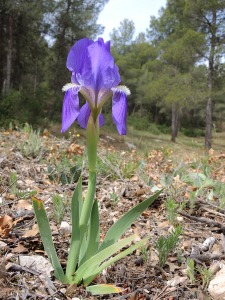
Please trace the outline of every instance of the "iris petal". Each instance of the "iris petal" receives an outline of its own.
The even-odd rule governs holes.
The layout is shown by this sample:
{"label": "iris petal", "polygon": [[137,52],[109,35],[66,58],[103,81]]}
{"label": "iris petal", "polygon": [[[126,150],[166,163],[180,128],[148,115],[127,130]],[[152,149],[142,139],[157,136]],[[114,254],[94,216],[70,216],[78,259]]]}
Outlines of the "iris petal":
{"label": "iris petal", "polygon": [[104,43],[103,39],[100,38],[95,42],[86,38],[85,38],[78,41],[71,49],[68,55],[67,62],[67,67],[72,73],[71,81],[78,84],[80,84],[83,86],[90,87],[97,92],[102,88],[111,88],[117,86],[120,81],[120,77],[118,67],[115,65],[114,60],[110,52],[110,43],[108,42]]}
{"label": "iris petal", "polygon": [[67,90],[64,97],[62,113],[62,127],[61,131],[62,133],[66,131],[72,124],[75,121],[79,114],[80,109],[79,106],[79,101],[78,94],[79,88],[72,88],[68,90]]}
{"label": "iris petal", "polygon": [[111,88],[117,86],[120,81],[120,77],[118,69],[114,62],[114,60],[110,52],[108,43],[105,45],[102,39],[97,40],[99,41],[93,43],[89,45],[87,49],[92,71],[92,76],[86,79],[86,85],[90,86],[98,93],[101,88]]}
{"label": "iris petal", "polygon": [[104,124],[104,118],[102,114],[100,114],[99,117],[99,125],[101,128]]}
{"label": "iris petal", "polygon": [[79,82],[77,80],[77,74],[82,74],[83,70],[83,68],[87,59],[87,47],[91,44],[95,42],[91,40],[86,38],[83,38],[74,44],[69,53],[67,59],[66,67],[72,72],[72,82],[77,83],[78,85]]}
{"label": "iris petal", "polygon": [[84,129],[86,129],[89,117],[91,113],[90,107],[89,106],[87,102],[81,107],[79,116],[78,116],[77,120],[80,126]]}
{"label": "iris petal", "polygon": [[126,94],[123,92],[119,90],[115,90],[113,94],[112,105],[112,117],[113,121],[115,124],[120,135],[125,135],[126,133],[126,128],[127,108],[127,101]]}
{"label": "iris petal", "polygon": [[[67,85],[63,88],[66,92],[63,105],[62,132],[66,131],[76,119],[82,128],[86,128],[91,111],[95,114],[101,111],[102,107],[108,98],[113,94],[113,100],[112,117],[117,129],[120,134],[126,134],[127,97],[129,90],[126,88],[118,86],[120,79],[119,70],[114,61],[114,59],[110,52],[110,41],[104,43],[104,39],[100,38],[96,41],[85,38],[75,43],[71,49],[67,58],[67,68],[71,71],[72,75],[71,79],[73,88]],[[79,90],[87,102],[82,107],[79,111],[79,103],[78,94]],[[104,123],[104,119],[101,113],[99,116],[99,124],[101,127]]]}

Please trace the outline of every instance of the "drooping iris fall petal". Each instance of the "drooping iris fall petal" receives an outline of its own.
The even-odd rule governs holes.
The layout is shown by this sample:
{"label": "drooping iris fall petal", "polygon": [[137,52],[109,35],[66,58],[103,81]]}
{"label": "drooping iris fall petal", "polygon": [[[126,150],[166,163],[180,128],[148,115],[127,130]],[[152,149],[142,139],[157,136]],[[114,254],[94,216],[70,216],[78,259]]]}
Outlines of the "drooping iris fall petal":
{"label": "drooping iris fall petal", "polygon": [[75,121],[79,114],[80,110],[79,105],[79,101],[78,94],[79,88],[74,88],[74,87],[67,90],[64,97],[62,113],[62,127],[61,131],[62,133],[66,131],[72,124]]}
{"label": "drooping iris fall petal", "polygon": [[125,135],[126,133],[126,126],[127,108],[127,101],[126,94],[123,92],[119,90],[115,90],[117,91],[114,91],[112,101],[112,118],[115,124],[120,135]]}
{"label": "drooping iris fall petal", "polygon": [[78,122],[80,126],[84,129],[86,129],[89,117],[90,117],[91,111],[89,106],[87,102],[81,107],[79,115],[77,119]]}
{"label": "drooping iris fall petal", "polygon": [[[80,126],[84,129],[86,129],[89,117],[90,117],[91,111],[89,107],[88,103],[86,103],[81,107],[79,115],[77,119],[78,122]],[[99,125],[100,127],[103,126],[104,122],[104,118],[102,114],[100,113],[98,117],[99,121]]]}

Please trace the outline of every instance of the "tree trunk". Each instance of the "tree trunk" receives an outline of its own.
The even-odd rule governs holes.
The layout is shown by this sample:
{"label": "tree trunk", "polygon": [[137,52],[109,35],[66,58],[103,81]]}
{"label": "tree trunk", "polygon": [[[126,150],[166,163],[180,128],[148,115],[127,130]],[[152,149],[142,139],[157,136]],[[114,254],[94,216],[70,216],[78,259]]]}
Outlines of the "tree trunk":
{"label": "tree trunk", "polygon": [[178,133],[179,117],[179,108],[177,104],[173,104],[172,107],[172,131],[171,140],[172,142],[176,142],[176,138]]}
{"label": "tree trunk", "polygon": [[5,25],[5,16],[4,12],[0,12],[0,47],[0,94],[5,91],[4,90],[3,88],[5,77],[5,59],[6,61],[5,53],[5,49],[4,44],[5,46],[5,31],[4,33]]}
{"label": "tree trunk", "polygon": [[208,76],[207,81],[208,79],[208,95],[206,107],[206,121],[205,140],[205,145],[206,151],[210,150],[212,145],[212,94],[213,82],[214,64],[214,60],[216,41],[216,11],[213,11],[213,16],[211,30],[210,50],[208,70]]}
{"label": "tree trunk", "polygon": [[[205,147],[207,151],[211,149],[212,143],[212,100],[211,93],[208,97],[207,101],[206,110],[206,122],[205,139]],[[209,94],[210,92],[210,87],[209,89]]]}
{"label": "tree trunk", "polygon": [[12,51],[13,33],[13,19],[11,15],[9,15],[9,25],[8,30],[9,28],[8,37],[8,42],[7,57],[6,74],[5,89],[5,93],[8,94],[10,89],[11,79],[11,75],[12,57]]}

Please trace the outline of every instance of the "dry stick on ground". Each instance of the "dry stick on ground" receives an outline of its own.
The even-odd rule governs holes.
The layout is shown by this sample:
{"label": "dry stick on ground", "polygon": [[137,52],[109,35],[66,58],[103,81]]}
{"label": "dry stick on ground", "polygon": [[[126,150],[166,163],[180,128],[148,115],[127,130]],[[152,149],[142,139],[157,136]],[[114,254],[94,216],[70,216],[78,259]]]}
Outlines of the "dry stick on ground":
{"label": "dry stick on ground", "polygon": [[199,222],[204,223],[210,226],[214,226],[218,227],[223,231],[225,231],[225,227],[220,223],[212,220],[206,219],[208,218],[200,217],[192,216],[184,212],[180,211],[178,211],[179,214],[189,219]]}
{"label": "dry stick on ground", "polygon": [[206,207],[201,207],[201,209],[205,211],[214,215],[216,215],[224,218],[225,217],[224,213],[219,212]]}
{"label": "dry stick on ground", "polygon": [[[184,212],[178,211],[179,214],[185,217],[198,222],[204,223],[210,226],[214,226],[219,227],[220,231],[222,231],[222,232],[221,236],[224,237],[220,239],[222,239],[223,248],[224,250],[225,244],[225,238],[224,234],[225,232],[225,228],[221,223],[202,217],[198,217],[192,216]],[[210,260],[214,260],[223,259],[225,258],[225,254],[214,255],[209,253],[210,254],[196,254],[196,253],[192,255],[192,258],[198,262],[207,262]]]}
{"label": "dry stick on ground", "polygon": [[224,254],[225,252],[225,236],[222,232],[221,235],[221,242],[223,250]]}
{"label": "dry stick on ground", "polygon": [[216,210],[217,211],[213,210],[214,213],[218,213],[218,210],[223,216],[224,218],[225,214],[225,210],[210,202],[206,202],[202,200],[200,200],[200,199],[196,202],[202,204],[203,206],[203,209],[205,209],[204,206],[205,206],[207,205],[212,207],[216,209]]}

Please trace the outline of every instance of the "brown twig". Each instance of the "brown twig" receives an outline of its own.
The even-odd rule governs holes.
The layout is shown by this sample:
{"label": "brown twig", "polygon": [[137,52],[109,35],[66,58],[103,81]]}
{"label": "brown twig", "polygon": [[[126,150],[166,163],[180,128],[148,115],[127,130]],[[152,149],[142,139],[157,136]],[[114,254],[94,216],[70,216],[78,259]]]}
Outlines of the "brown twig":
{"label": "brown twig", "polygon": [[182,211],[178,211],[179,214],[189,219],[199,222],[204,223],[210,226],[215,226],[220,228],[221,229],[225,229],[225,228],[221,223],[214,221],[210,219],[210,220],[206,218],[202,217],[200,217],[192,216]]}

